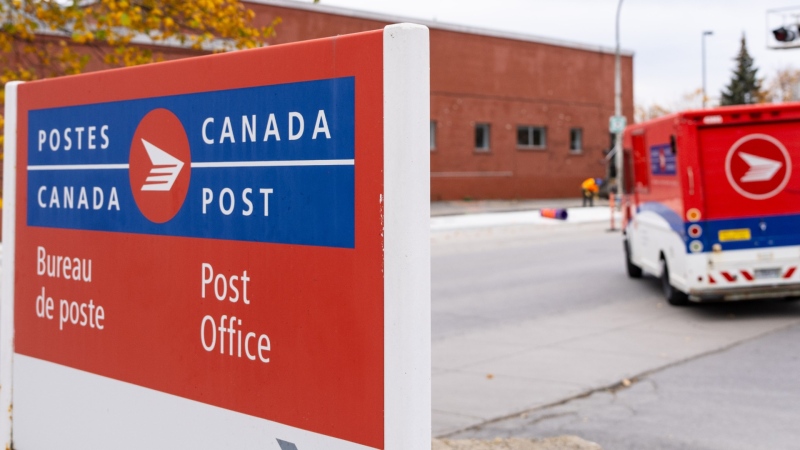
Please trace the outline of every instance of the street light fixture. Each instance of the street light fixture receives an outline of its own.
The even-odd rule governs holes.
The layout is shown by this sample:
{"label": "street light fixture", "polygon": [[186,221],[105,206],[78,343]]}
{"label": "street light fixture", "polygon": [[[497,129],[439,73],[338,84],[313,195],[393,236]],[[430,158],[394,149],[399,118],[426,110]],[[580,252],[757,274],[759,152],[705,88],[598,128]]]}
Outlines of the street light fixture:
{"label": "street light fixture", "polygon": [[705,40],[706,36],[713,35],[713,31],[703,31],[702,36],[702,87],[702,108],[705,109],[707,100],[706,87],[706,49]]}

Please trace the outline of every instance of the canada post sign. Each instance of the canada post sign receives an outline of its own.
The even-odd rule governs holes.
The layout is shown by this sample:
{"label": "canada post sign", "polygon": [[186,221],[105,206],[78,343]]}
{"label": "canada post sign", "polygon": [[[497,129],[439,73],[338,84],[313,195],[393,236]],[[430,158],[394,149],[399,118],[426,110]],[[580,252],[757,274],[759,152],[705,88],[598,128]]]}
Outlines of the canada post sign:
{"label": "canada post sign", "polygon": [[99,449],[408,450],[430,447],[429,105],[428,29],[400,24],[377,31],[76,76],[7,85],[4,148],[2,278],[0,312],[0,408],[0,447],[31,449]]}
{"label": "canada post sign", "polygon": [[354,77],[344,77],[317,81],[30,111],[28,130],[28,225],[47,227],[148,234],[352,248],[354,244]]}

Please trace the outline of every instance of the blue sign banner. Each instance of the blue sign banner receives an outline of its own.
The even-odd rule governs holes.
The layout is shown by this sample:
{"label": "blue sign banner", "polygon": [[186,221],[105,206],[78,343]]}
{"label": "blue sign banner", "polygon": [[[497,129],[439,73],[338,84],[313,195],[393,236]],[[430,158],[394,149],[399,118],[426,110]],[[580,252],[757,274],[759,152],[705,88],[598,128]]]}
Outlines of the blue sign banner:
{"label": "blue sign banner", "polygon": [[657,145],[650,148],[650,153],[652,174],[657,175],[676,175],[676,158],[673,152],[670,144],[663,144],[661,145]]}
{"label": "blue sign banner", "polygon": [[29,226],[350,248],[354,248],[355,182],[355,81],[350,77],[323,80],[30,111],[28,117],[28,151],[27,222]]}

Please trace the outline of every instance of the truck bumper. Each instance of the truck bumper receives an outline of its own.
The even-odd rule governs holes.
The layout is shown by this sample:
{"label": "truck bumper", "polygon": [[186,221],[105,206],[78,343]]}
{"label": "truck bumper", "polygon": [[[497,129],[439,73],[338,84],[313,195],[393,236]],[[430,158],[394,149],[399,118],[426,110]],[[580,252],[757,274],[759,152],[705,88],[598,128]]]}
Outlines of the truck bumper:
{"label": "truck bumper", "polygon": [[688,255],[687,293],[692,301],[726,301],[779,298],[800,296],[800,246],[786,246],[761,249],[729,251]]}
{"label": "truck bumper", "polygon": [[760,299],[775,299],[793,297],[800,297],[800,283],[790,284],[766,285],[747,287],[730,287],[715,289],[696,289],[690,290],[689,295],[690,300],[698,302],[734,301]]}

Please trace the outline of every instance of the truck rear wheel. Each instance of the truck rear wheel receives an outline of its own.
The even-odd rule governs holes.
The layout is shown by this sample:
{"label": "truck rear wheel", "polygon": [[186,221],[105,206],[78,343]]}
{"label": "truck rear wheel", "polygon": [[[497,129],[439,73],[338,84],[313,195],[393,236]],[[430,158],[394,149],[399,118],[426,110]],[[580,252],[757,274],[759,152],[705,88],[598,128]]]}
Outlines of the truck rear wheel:
{"label": "truck rear wheel", "polygon": [[626,261],[627,274],[631,278],[637,279],[642,277],[642,271],[641,267],[637,266],[632,262],[630,252],[629,244],[627,240],[624,240],[624,249]]}
{"label": "truck rear wheel", "polygon": [[662,257],[661,262],[662,273],[661,278],[662,290],[666,299],[670,305],[677,306],[684,306],[689,304],[688,295],[675,288],[675,287],[670,284],[669,269],[665,258]]}

